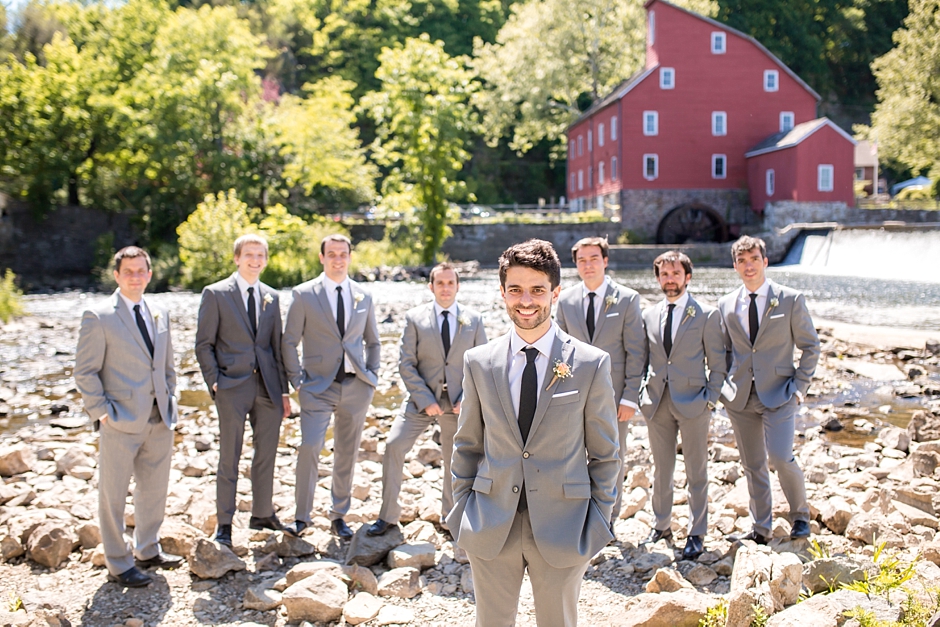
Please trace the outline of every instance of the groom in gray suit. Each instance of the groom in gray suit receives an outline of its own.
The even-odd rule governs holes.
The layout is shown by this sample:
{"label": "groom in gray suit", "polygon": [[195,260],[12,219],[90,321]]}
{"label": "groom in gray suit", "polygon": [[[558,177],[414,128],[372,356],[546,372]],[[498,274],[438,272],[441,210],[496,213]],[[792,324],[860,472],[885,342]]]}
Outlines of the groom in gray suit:
{"label": "groom in gray suit", "polygon": [[451,457],[462,395],[463,355],[469,349],[487,342],[481,315],[477,312],[458,305],[455,300],[459,289],[459,277],[452,263],[441,263],[430,271],[429,288],[434,296],[434,302],[413,308],[405,314],[405,326],[401,340],[399,372],[408,394],[390,430],[383,459],[383,498],[378,520],[366,530],[369,536],[383,535],[390,527],[398,524],[401,512],[398,499],[402,483],[404,458],[420,434],[436,420],[440,426],[444,477],[442,483],[442,522],[453,506],[451,471]]}
{"label": "groom in gray suit", "polygon": [[620,466],[615,404],[612,391],[609,354],[569,336],[551,321],[551,308],[560,291],[560,262],[550,242],[531,240],[508,248],[499,259],[500,290],[513,327],[509,333],[491,343],[466,351],[464,373],[464,394],[454,444],[452,465],[455,506],[446,519],[459,547],[469,553],[477,611],[476,625],[483,627],[514,625],[520,588],[527,570],[532,584],[538,626],[576,626],[580,585],[589,560],[612,539],[610,516]]}
{"label": "groom in gray suit", "polygon": [[640,398],[640,409],[646,419],[655,470],[652,501],[655,523],[647,542],[654,542],[672,536],[673,475],[676,459],[677,436],[680,432],[689,494],[690,517],[687,541],[682,553],[682,559],[693,560],[703,553],[703,540],[707,530],[707,457],[709,424],[726,372],[726,357],[718,309],[698,303],[687,291],[692,275],[692,262],[683,252],[669,251],[654,260],[654,272],[666,299],[643,312],[647,369]]}
{"label": "groom in gray suit", "polygon": [[[351,249],[351,241],[343,235],[328,235],[321,243],[319,257],[324,270],[320,276],[294,288],[282,340],[284,365],[291,384],[300,392],[302,442],[298,455],[295,492],[296,504],[295,522],[284,530],[298,537],[309,525],[318,473],[317,464],[331,416],[335,416],[332,488],[332,506],[329,513],[333,533],[343,539],[351,539],[353,533],[343,519],[351,504],[351,490],[365,416],[377,385],[381,349],[372,297],[348,277]],[[297,347],[303,341],[303,361],[299,360]]]}
{"label": "groom in gray suit", "polygon": [[607,274],[609,246],[606,238],[591,237],[579,240],[572,248],[572,256],[582,282],[563,290],[559,296],[556,317],[559,327],[577,339],[602,349],[610,355],[614,398],[617,407],[621,468],[616,497],[612,512],[612,520],[619,516],[622,501],[623,465],[629,421],[638,409],[639,391],[644,369],[644,333],[639,296],[636,291],[611,280]]}
{"label": "groom in gray suit", "polygon": [[[139,568],[155,567],[171,568],[180,564],[182,558],[165,554],[160,550],[159,531],[164,515],[173,443],[173,429],[177,420],[176,381],[168,315],[166,311],[145,299],[143,293],[152,275],[149,254],[132,245],[119,251],[114,258],[114,277],[119,287],[107,301],[84,312],[76,352],[74,378],[87,412],[100,430],[99,451],[99,522],[109,580],[127,587],[144,587],[153,580]],[[124,519],[125,503],[132,474],[137,482],[134,494],[135,521],[133,550],[126,544]]]}
{"label": "groom in gray suit", "polygon": [[[732,246],[734,268],[744,282],[742,287],[722,297],[718,304],[722,319],[729,366],[727,378],[722,389],[722,399],[731,420],[748,485],[753,529],[742,538],[765,544],[769,541],[772,529],[771,489],[768,462],[777,471],[781,486],[790,506],[791,538],[804,538],[810,536],[809,515],[803,474],[793,456],[794,416],[810,385],[820,354],[820,343],[802,293],[768,280],[764,274],[768,263],[765,243],[760,239],[742,235]],[[800,351],[799,364],[794,364],[794,348]]]}
{"label": "groom in gray suit", "polygon": [[281,420],[290,414],[289,390],[281,356],[282,325],[277,291],[260,282],[259,278],[268,261],[268,245],[265,239],[255,234],[240,236],[234,243],[235,274],[203,289],[196,330],[195,351],[204,379],[217,406],[220,437],[220,456],[217,473],[217,529],[215,541],[232,547],[232,522],[236,508],[236,491],[246,418],[251,425],[254,451],[251,468],[252,496],[252,514],[248,524],[251,529],[282,529],[273,507],[273,483]]}

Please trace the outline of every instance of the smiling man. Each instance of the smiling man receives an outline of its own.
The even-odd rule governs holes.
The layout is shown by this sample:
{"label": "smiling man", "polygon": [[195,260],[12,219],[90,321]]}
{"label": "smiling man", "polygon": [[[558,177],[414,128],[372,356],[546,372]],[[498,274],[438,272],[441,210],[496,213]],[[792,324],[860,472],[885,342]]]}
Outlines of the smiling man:
{"label": "smiling man", "polygon": [[251,467],[252,507],[249,528],[280,530],[281,526],[273,507],[273,482],[281,420],[290,414],[287,379],[281,356],[282,327],[278,293],[258,280],[268,261],[268,245],[266,239],[254,234],[240,236],[234,243],[234,262],[237,270],[231,276],[204,289],[199,310],[195,342],[195,353],[211,396],[215,400],[218,412],[220,439],[220,456],[217,472],[217,529],[215,541],[232,547],[232,523],[236,508],[236,491],[246,418],[251,425],[254,454]]}
{"label": "smiling man", "polygon": [[577,606],[582,578],[590,559],[612,539],[610,516],[620,464],[615,406],[610,375],[610,358],[605,352],[571,337],[553,323],[550,311],[560,292],[560,262],[550,242],[530,240],[507,249],[499,259],[500,291],[513,326],[511,332],[488,344],[467,351],[464,361],[464,394],[455,437],[452,465],[455,506],[446,519],[459,547],[467,551],[472,568],[478,627],[515,625],[520,587],[527,570],[532,584],[537,624],[541,627],[577,625]]}
{"label": "smiling man", "polygon": [[[741,538],[765,544],[770,540],[772,528],[772,504],[768,460],[777,473],[782,489],[790,507],[791,538],[804,538],[810,535],[809,514],[803,474],[793,455],[793,443],[795,432],[795,414],[809,387],[820,355],[820,343],[803,295],[799,292],[767,280],[765,273],[768,262],[765,243],[759,238],[743,236],[732,245],[734,267],[744,285],[719,299],[718,307],[722,318],[729,368],[722,392],[722,399],[732,423],[748,486],[753,529]],[[800,351],[799,364],[794,365],[794,348]]]}

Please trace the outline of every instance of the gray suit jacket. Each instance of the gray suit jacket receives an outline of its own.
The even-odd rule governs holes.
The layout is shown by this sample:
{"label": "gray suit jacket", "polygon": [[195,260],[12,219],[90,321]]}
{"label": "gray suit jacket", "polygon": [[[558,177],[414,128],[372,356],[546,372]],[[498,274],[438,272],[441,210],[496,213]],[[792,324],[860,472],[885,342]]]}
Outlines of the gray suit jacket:
{"label": "gray suit jacket", "polygon": [[[259,311],[257,335],[252,337],[249,320],[234,274],[228,278],[208,286],[203,290],[198,316],[195,343],[195,353],[210,393],[214,398],[213,385],[217,383],[219,389],[233,388],[248,380],[255,368],[259,369],[269,398],[279,406],[281,396],[289,391],[281,354],[281,341],[282,329],[278,293],[267,285],[259,284]],[[267,296],[271,302],[264,302]]]}
{"label": "gray suit jacket", "polygon": [[119,431],[131,434],[141,434],[147,426],[155,398],[163,421],[172,429],[177,421],[176,382],[168,312],[148,301],[147,305],[153,317],[154,339],[154,355],[151,357],[135,320],[116,290],[109,300],[83,312],[73,375],[78,389],[82,395],[85,410],[93,420],[98,421],[103,416],[107,416],[109,425]]}
{"label": "gray suit jacket", "polygon": [[[760,402],[770,409],[783,405],[798,391],[805,396],[820,356],[820,343],[802,293],[768,280],[770,289],[755,343],[751,344],[749,336],[735,313],[735,304],[740,288],[722,297],[717,304],[722,318],[728,361],[728,374],[722,389],[722,398],[725,405],[732,410],[741,410],[746,405],[753,379]],[[794,365],[794,347],[801,351],[798,367]]]}
{"label": "gray suit jacket", "polygon": [[[460,400],[463,394],[463,358],[466,351],[487,341],[481,315],[475,311],[457,306],[457,319],[449,322],[458,325],[446,360],[433,302],[410,309],[406,314],[404,331],[401,338],[399,372],[408,394],[405,404],[406,411],[421,412],[441,398],[444,384],[447,383],[447,394],[453,406]],[[463,318],[468,319],[468,324],[458,323]]]}
{"label": "gray suit jacket", "polygon": [[[294,288],[282,339],[282,355],[288,379],[296,390],[303,388],[314,394],[320,394],[331,385],[346,353],[352,363],[356,376],[373,387],[377,386],[381,347],[372,297],[356,282],[349,279],[354,302],[344,336],[340,337],[335,318],[323,286],[323,275]],[[303,341],[303,364],[299,360],[297,347]]]}
{"label": "gray suit jacket", "polygon": [[[454,445],[452,468],[455,505],[446,520],[459,546],[482,559],[494,559],[502,550],[517,512],[521,486],[525,487],[532,530],[540,554],[555,568],[565,568],[585,563],[612,539],[609,523],[620,466],[616,410],[613,398],[608,355],[558,330],[527,442],[523,442],[508,382],[509,333],[486,345],[469,350],[465,355],[464,394]],[[571,365],[573,376],[553,382],[552,365],[559,361]]]}
{"label": "gray suit jacket", "polygon": [[660,324],[667,301],[663,301],[643,312],[643,319],[646,332],[646,357],[647,369],[641,393],[640,409],[646,418],[652,418],[661,401],[667,382],[671,399],[681,414],[690,419],[700,416],[706,411],[708,402],[717,403],[726,373],[726,354],[718,309],[698,303],[690,294],[685,311],[673,312],[673,316],[681,316],[671,351],[668,357],[663,346]]}
{"label": "gray suit jacket", "polygon": [[[593,341],[589,341],[582,301],[581,283],[563,290],[559,298],[556,313],[556,320],[560,328],[574,338],[593,345],[607,352],[611,358],[611,373],[615,398],[639,405],[639,392],[644,370],[644,334],[639,295],[636,291],[611,281],[603,296],[595,306],[600,308]],[[611,305],[606,304],[608,296],[617,302]]]}

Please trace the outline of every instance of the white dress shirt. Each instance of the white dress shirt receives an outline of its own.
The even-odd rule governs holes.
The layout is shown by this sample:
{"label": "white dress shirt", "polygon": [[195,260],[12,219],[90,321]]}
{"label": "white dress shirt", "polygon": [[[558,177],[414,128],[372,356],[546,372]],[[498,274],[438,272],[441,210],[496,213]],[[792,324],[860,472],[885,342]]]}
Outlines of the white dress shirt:
{"label": "white dress shirt", "polygon": [[539,352],[535,360],[535,364],[537,372],[538,394],[540,395],[548,367],[557,327],[553,320],[551,326],[541,338],[534,343],[530,344],[526,342],[519,336],[513,327],[510,340],[508,376],[512,403],[518,419],[518,412],[523,373],[528,359],[522,349],[529,347],[535,347]]}
{"label": "white dress shirt", "polygon": [[[604,281],[597,289],[592,292],[595,294],[594,300],[595,316],[595,325],[600,316],[608,287],[610,283],[610,278],[605,274]],[[587,312],[590,302],[589,294],[593,290],[588,289],[582,280],[581,284],[582,290],[582,309],[583,315],[586,321]]]}
{"label": "white dress shirt", "polygon": [[443,311],[448,311],[448,321],[451,345],[453,345],[454,340],[459,323],[457,319],[459,315],[459,310],[456,302],[452,304],[449,308],[442,308],[435,300],[434,309],[436,317],[438,331],[440,332],[442,328],[444,317],[442,314]]}
{"label": "white dress shirt", "polygon": [[242,300],[244,310],[247,312],[248,302],[248,287],[254,287],[255,310],[254,315],[257,329],[257,324],[260,320],[260,316],[262,296],[260,292],[260,280],[250,285],[247,281],[240,273],[236,273],[236,281]]}
{"label": "white dress shirt", "polygon": [[681,323],[685,316],[685,311],[689,298],[688,292],[684,291],[682,295],[674,303],[670,303],[667,299],[664,303],[660,321],[660,333],[661,339],[665,340],[665,325],[668,312],[668,305],[674,304],[672,323],[672,327],[670,331],[673,342],[675,341],[677,331]]}
{"label": "white dress shirt", "polygon": [[134,308],[137,304],[141,305],[141,314],[145,323],[148,333],[152,343],[155,337],[153,316],[150,313],[144,298],[142,297],[139,303],[134,303],[119,290],[118,293],[128,309],[132,319],[136,322],[136,318]]}
{"label": "white dress shirt", "polygon": [[[745,332],[749,333],[750,327],[749,320],[750,292],[744,285],[740,289],[736,302],[735,312]],[[763,313],[765,308],[770,287],[769,283],[766,280],[756,291],[757,296],[756,303],[759,325],[762,320]]]}
{"label": "white dress shirt", "polygon": [[[323,273],[323,283],[333,316],[335,321],[336,314],[337,296],[336,287],[342,287],[342,293],[344,301],[344,312],[345,316],[344,325],[344,329],[348,329],[350,319],[354,306],[351,291],[351,285],[347,276],[342,283],[336,283]],[[354,373],[355,370],[349,355],[344,353],[344,365],[346,373]]]}

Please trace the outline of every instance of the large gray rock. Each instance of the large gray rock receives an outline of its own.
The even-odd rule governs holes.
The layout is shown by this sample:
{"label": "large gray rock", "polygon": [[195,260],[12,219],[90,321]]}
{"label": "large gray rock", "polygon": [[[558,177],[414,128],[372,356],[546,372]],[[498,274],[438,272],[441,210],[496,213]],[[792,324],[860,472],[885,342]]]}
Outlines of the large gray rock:
{"label": "large gray rock", "polygon": [[95,460],[90,456],[86,450],[81,447],[76,446],[72,446],[63,453],[56,461],[56,470],[59,475],[72,474],[73,469],[77,467],[94,468],[96,464]]}
{"label": "large gray rock", "polygon": [[403,544],[404,540],[401,528],[397,526],[390,528],[384,535],[376,536],[368,536],[366,532],[368,525],[362,525],[356,532],[350,544],[346,557],[345,563],[366,566],[372,566],[384,560],[389,552],[396,547]]}
{"label": "large gray rock", "polygon": [[770,617],[768,621],[768,627],[841,627],[847,620],[843,613],[859,606],[875,613],[877,620],[889,623],[897,621],[900,614],[900,606],[892,606],[879,597],[869,597],[862,593],[845,590],[840,590],[830,594],[813,596],[801,603],[792,606]]}
{"label": "large gray rock", "polygon": [[387,558],[387,563],[390,569],[405,567],[414,567],[420,570],[433,567],[436,563],[436,549],[434,545],[428,542],[421,542],[417,543],[400,545],[389,552]]}
{"label": "large gray rock", "polygon": [[343,569],[344,579],[351,591],[362,591],[374,595],[378,595],[378,581],[374,573],[369,569],[365,567],[357,565],[343,565]]}
{"label": "large gray rock", "polygon": [[920,411],[915,411],[912,416],[908,426],[907,431],[912,441],[917,442],[925,442],[933,440],[940,440],[940,417],[932,412]]}
{"label": "large gray rock", "polygon": [[344,574],[342,566],[337,562],[329,560],[319,560],[308,562],[301,562],[290,569],[285,576],[288,587],[317,573],[324,572],[332,577],[339,579],[343,578]]}
{"label": "large gray rock", "polygon": [[294,537],[288,534],[282,532],[278,532],[269,536],[265,544],[261,550],[267,553],[273,552],[280,557],[301,557],[315,554],[317,550],[316,546],[308,542],[303,537]]}
{"label": "large gray rock", "polygon": [[682,574],[673,568],[662,568],[657,570],[653,577],[647,584],[645,589],[647,593],[675,592],[684,588],[693,588],[692,584],[683,578]]}
{"label": "large gray rock", "polygon": [[624,495],[622,507],[619,517],[623,519],[631,518],[633,516],[645,507],[648,501],[648,494],[647,490],[641,487],[635,487],[628,493]]}
{"label": "large gray rock", "polygon": [[367,592],[360,592],[345,604],[343,611],[343,617],[346,623],[352,625],[356,625],[368,621],[377,616],[384,605],[384,601]]}
{"label": "large gray rock", "polygon": [[25,444],[21,443],[10,446],[0,447],[0,476],[8,477],[27,472],[31,470],[36,462],[36,457],[31,447]]}
{"label": "large gray rock", "polygon": [[72,531],[71,526],[60,521],[49,521],[37,527],[30,535],[27,546],[28,557],[34,561],[50,568],[56,568],[66,559],[78,542]]}
{"label": "large gray rock", "polygon": [[820,517],[824,525],[837,534],[842,535],[849,523],[853,515],[853,510],[849,504],[840,496],[831,496],[824,502],[820,508]]}
{"label": "large gray rock", "polygon": [[204,579],[213,579],[218,578],[231,571],[246,570],[246,563],[233,553],[227,546],[218,544],[204,538],[200,538],[193,547],[188,557],[190,571],[198,577]]}
{"label": "large gray rock", "polygon": [[836,556],[838,557],[822,558],[806,563],[802,568],[802,577],[803,585],[810,591],[814,593],[824,592],[830,589],[839,589],[841,585],[864,579],[866,572],[873,576],[877,574],[878,570],[877,566],[870,562],[866,564],[846,556]]}
{"label": "large gray rock", "polygon": [[274,609],[280,606],[282,602],[282,597],[281,593],[269,588],[259,586],[248,588],[245,593],[242,604],[243,609],[256,610],[266,612]]}
{"label": "large gray rock", "polygon": [[703,564],[696,564],[686,575],[686,579],[695,586],[703,586],[712,583],[718,576],[717,572],[711,568]]}
{"label": "large gray rock", "polygon": [[763,546],[742,546],[736,553],[728,597],[728,614],[727,627],[749,627],[755,616],[754,606],[760,607],[768,616],[774,612],[774,601],[770,586],[773,564],[770,548]]}
{"label": "large gray rock", "polygon": [[392,596],[409,599],[417,595],[421,591],[420,578],[420,571],[412,567],[405,567],[391,570],[381,575],[378,580],[378,592],[379,596]]}
{"label": "large gray rock", "polygon": [[903,539],[893,528],[889,520],[876,509],[866,512],[860,512],[854,515],[845,529],[845,536],[851,539],[858,540],[867,544],[872,544],[876,536],[879,542],[885,542],[889,548],[896,548],[904,545]]}
{"label": "large gray rock", "polygon": [[282,594],[282,603],[287,610],[289,622],[309,621],[327,623],[341,618],[348,597],[346,585],[341,581],[324,571],[320,571],[288,587]]}
{"label": "large gray rock", "polygon": [[771,557],[772,562],[770,588],[775,611],[780,611],[789,606],[797,603],[802,583],[802,562],[796,554],[789,552],[773,553]]}
{"label": "large gray rock", "polygon": [[197,541],[205,536],[200,530],[186,523],[174,518],[164,519],[160,529],[160,543],[163,550],[168,553],[175,555],[185,556],[189,555]]}
{"label": "large gray rock", "polygon": [[887,427],[880,432],[877,441],[885,448],[906,452],[908,451],[911,439],[909,433],[905,430],[898,427]]}
{"label": "large gray rock", "polygon": [[719,602],[718,597],[702,593],[689,589],[683,589],[675,592],[649,593],[639,594],[628,599],[622,611],[614,612],[609,624],[614,627],[660,627],[668,625],[670,627],[697,627],[700,619],[704,617],[709,607]]}
{"label": "large gray rock", "polygon": [[674,562],[674,558],[664,552],[654,550],[647,553],[641,553],[634,558],[633,565],[637,573],[645,573],[668,566]]}

